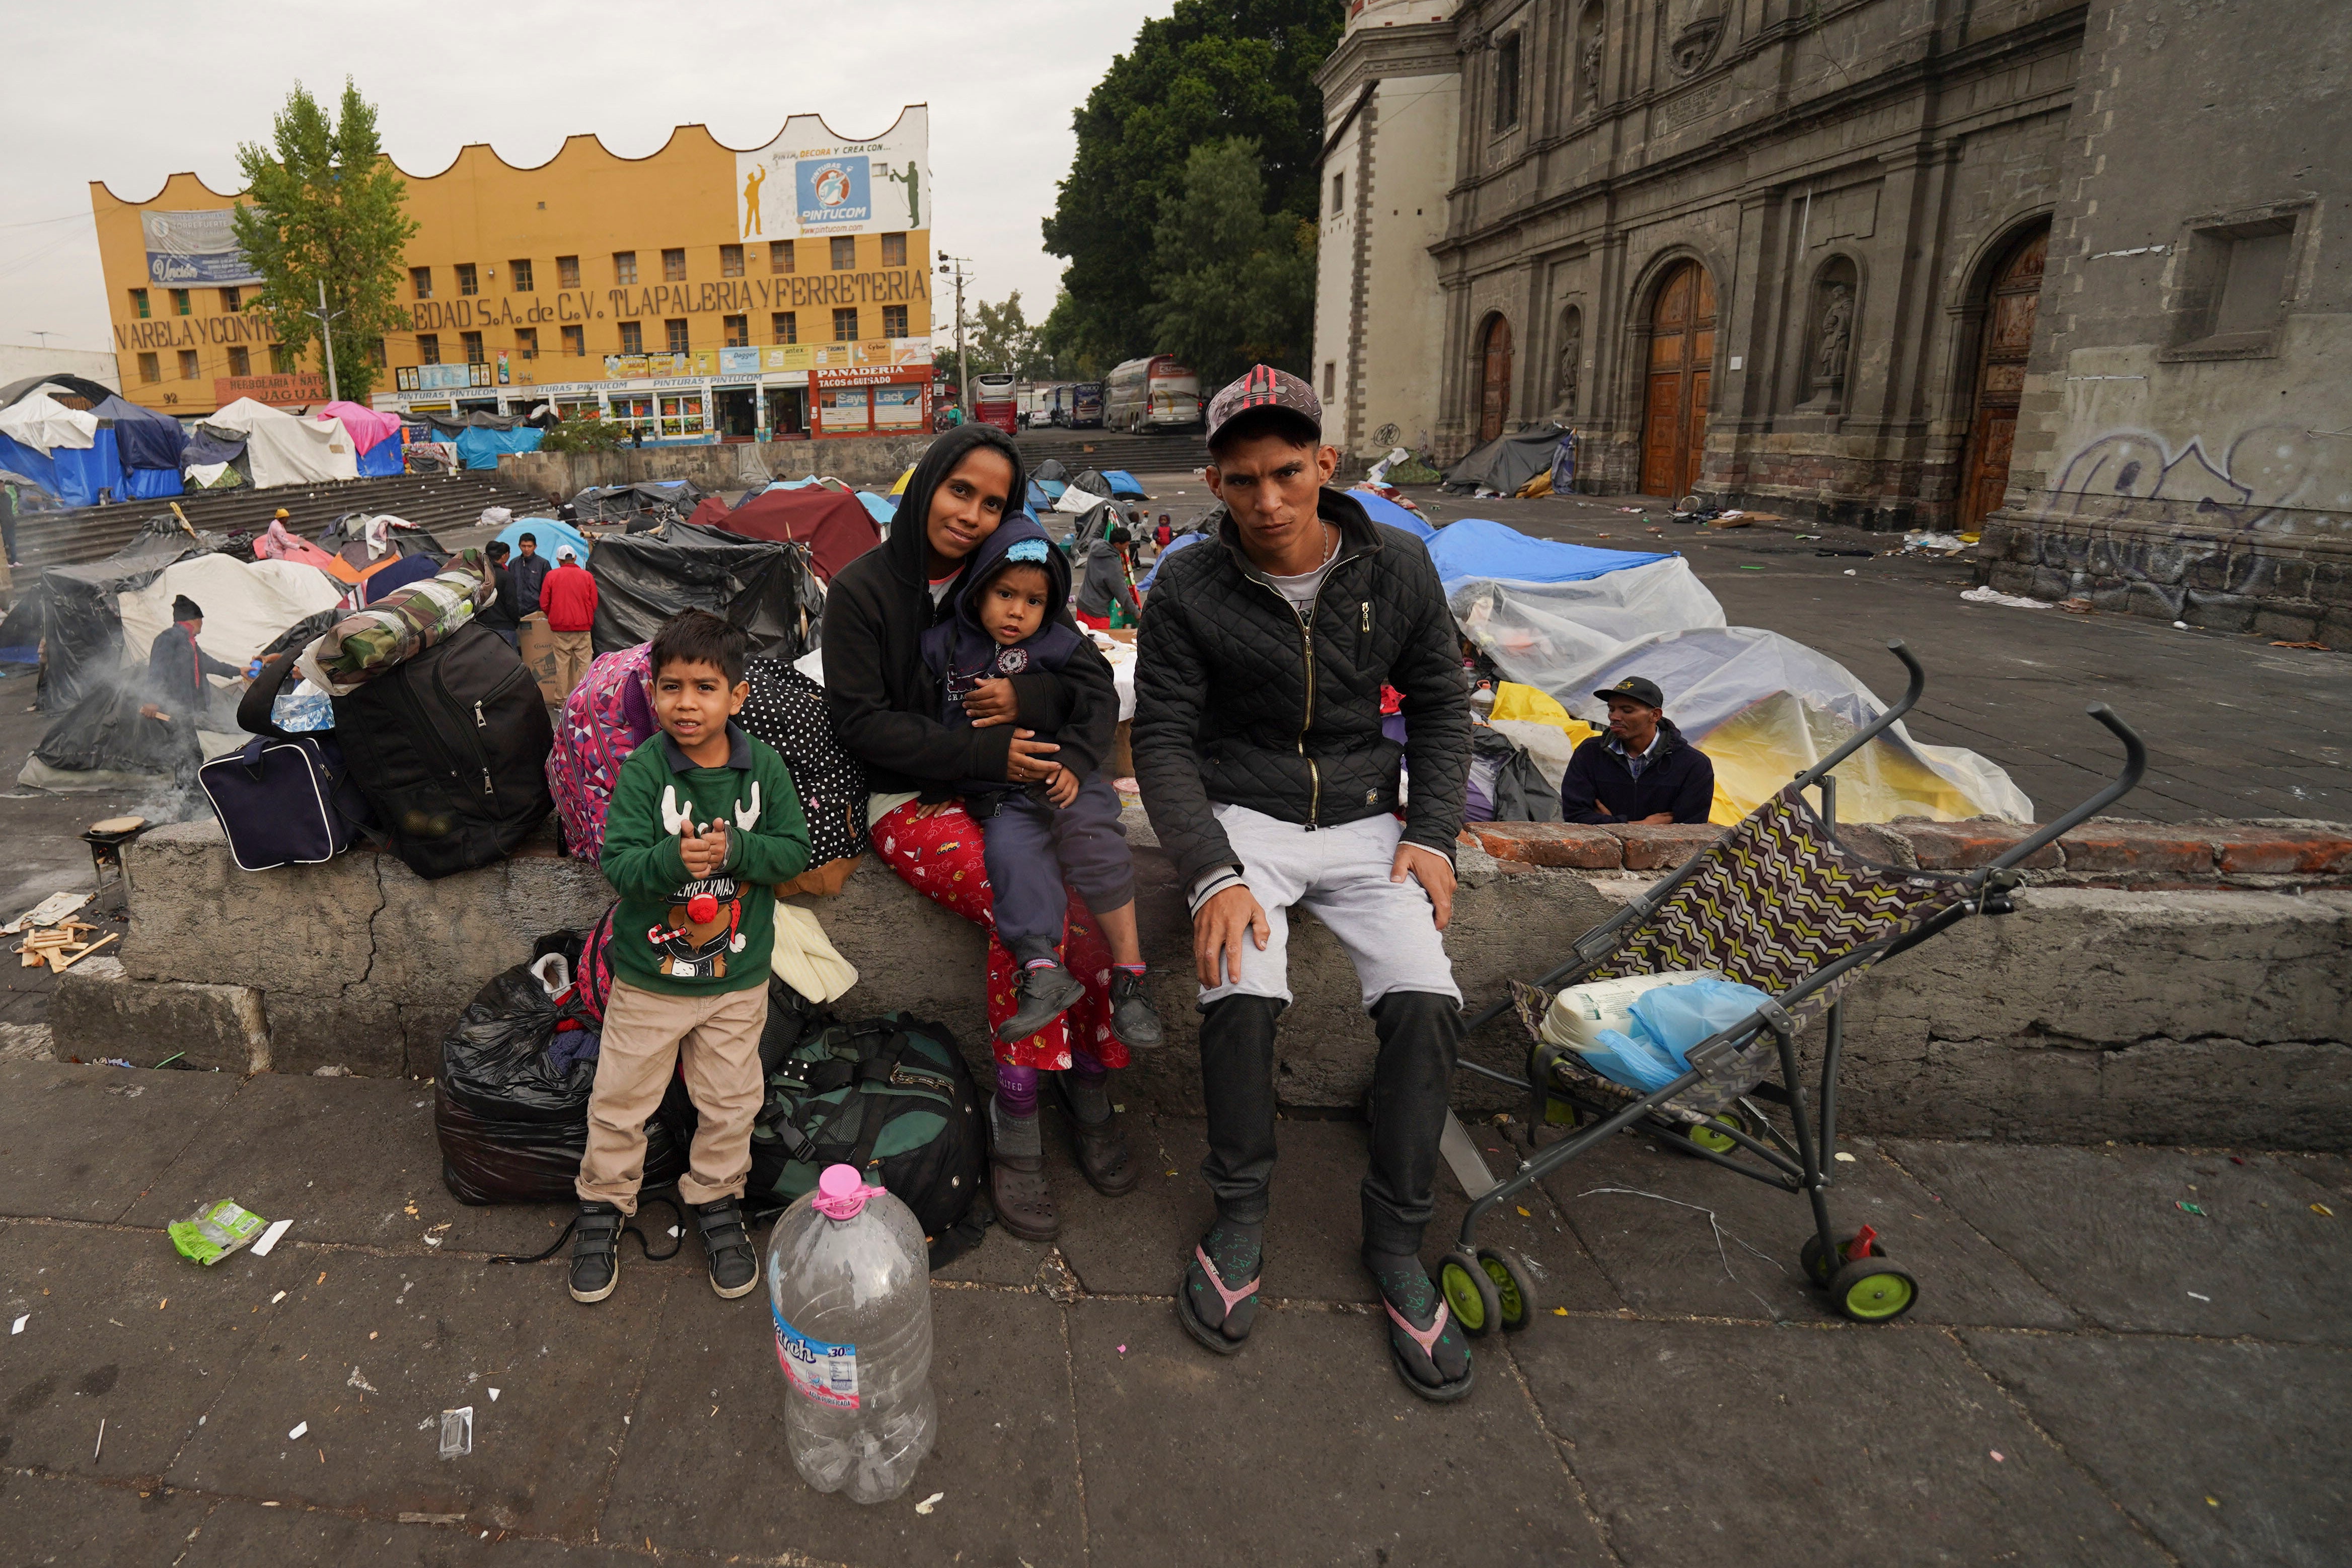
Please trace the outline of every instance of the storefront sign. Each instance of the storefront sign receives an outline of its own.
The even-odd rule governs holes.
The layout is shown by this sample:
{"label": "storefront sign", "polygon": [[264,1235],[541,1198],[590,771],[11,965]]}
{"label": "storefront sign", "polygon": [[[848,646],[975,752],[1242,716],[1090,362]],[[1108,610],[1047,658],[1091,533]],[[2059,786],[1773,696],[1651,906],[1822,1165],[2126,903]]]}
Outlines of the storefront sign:
{"label": "storefront sign", "polygon": [[219,378],[215,381],[216,408],[241,399],[249,399],[274,406],[327,402],[328,389],[322,374],[298,373]]}

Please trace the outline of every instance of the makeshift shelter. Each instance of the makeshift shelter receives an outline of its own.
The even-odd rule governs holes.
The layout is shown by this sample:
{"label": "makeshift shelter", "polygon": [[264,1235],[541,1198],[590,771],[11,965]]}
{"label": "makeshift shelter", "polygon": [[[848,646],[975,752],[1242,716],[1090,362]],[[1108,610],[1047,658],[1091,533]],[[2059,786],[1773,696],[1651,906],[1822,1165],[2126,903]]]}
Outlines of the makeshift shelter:
{"label": "makeshift shelter", "polygon": [[1068,490],[1087,492],[1098,498],[1115,498],[1110,480],[1101,471],[1089,469],[1068,482]]}
{"label": "makeshift shelter", "polygon": [[1464,518],[1433,533],[1429,552],[1447,587],[1469,579],[1489,579],[1514,582],[1551,583],[1582,580],[1674,558],[1664,553],[1619,551],[1537,538],[1489,519]]}
{"label": "makeshift shelter", "polygon": [[887,494],[894,497],[903,496],[908,481],[915,470],[915,465],[910,465],[900,474]]}
{"label": "makeshift shelter", "polygon": [[58,389],[54,380],[45,379],[0,412],[0,467],[18,475],[68,507],[86,507],[123,493],[124,485],[116,436],[112,425],[88,410],[69,407],[52,393]]}
{"label": "makeshift shelter", "polygon": [[873,519],[878,528],[887,528],[896,520],[897,503],[888,497],[862,490],[855,493],[855,497]]}
{"label": "makeshift shelter", "polygon": [[708,493],[689,480],[679,479],[636,482],[583,488],[571,501],[580,520],[602,522],[623,521],[635,526],[636,520],[656,516],[664,509],[673,509],[682,520],[692,514]]}
{"label": "makeshift shelter", "polygon": [[673,522],[604,539],[586,563],[600,590],[591,641],[599,654],[648,642],[668,618],[689,607],[711,611],[746,632],[751,655],[793,660],[807,651],[811,618],[821,604],[804,545],[759,540],[690,523]]}
{"label": "makeshift shelter", "polygon": [[556,518],[546,516],[513,519],[494,537],[494,541],[507,545],[510,552],[519,552],[520,536],[525,533],[533,534],[536,552],[551,562],[560,548],[570,545],[583,567],[590,559],[591,543],[575,527]]}
{"label": "makeshift shelter", "polygon": [[1551,471],[1557,444],[1568,430],[1555,423],[1533,429],[1503,434],[1475,448],[1444,472],[1443,486],[1454,490],[1488,490],[1513,497],[1535,476]]}
{"label": "makeshift shelter", "polygon": [[1437,531],[1429,522],[1412,510],[1370,490],[1357,488],[1348,491],[1349,496],[1361,505],[1372,521],[1402,529],[1425,541],[1433,538]]}
{"label": "makeshift shelter", "polygon": [[302,418],[249,399],[241,399],[216,411],[204,422],[212,429],[235,433],[246,436],[249,482],[259,489],[283,485],[348,480],[359,476],[354,439],[339,420],[317,421]]}
{"label": "makeshift shelter", "polygon": [[818,485],[797,488],[772,487],[747,497],[730,512],[715,497],[698,506],[690,520],[696,527],[713,528],[747,538],[789,541],[808,547],[811,568],[820,581],[829,583],[839,570],[879,543],[880,534],[875,519],[857,498]]}
{"label": "makeshift shelter", "polygon": [[115,494],[123,498],[154,498],[183,494],[182,467],[189,436],[177,421],[132,403],[116,395],[93,405],[92,413],[113,426],[121,474],[121,486]]}
{"label": "makeshift shelter", "polygon": [[424,527],[393,516],[353,513],[337,517],[321,535],[318,546],[332,558],[324,570],[338,581],[353,588],[407,556],[424,554],[445,560],[451,552]]}
{"label": "makeshift shelter", "polygon": [[[93,381],[68,373],[53,373],[29,376],[0,387],[0,409],[9,408],[36,390],[47,388],[61,401],[79,399],[83,406],[92,408],[116,393],[113,389]],[[75,406],[68,401],[67,406]]]}
{"label": "makeshift shelter", "polygon": [[1115,499],[1147,499],[1149,496],[1131,473],[1124,470],[1101,471],[1100,477],[1110,486],[1109,493]]}
{"label": "makeshift shelter", "polygon": [[1069,479],[1068,470],[1058,459],[1050,457],[1032,470],[1032,478],[1066,485]]}
{"label": "makeshift shelter", "polygon": [[501,455],[536,451],[544,438],[544,429],[520,424],[509,429],[467,428],[457,434],[455,443],[461,466],[475,470],[496,470]]}
{"label": "makeshift shelter", "polygon": [[357,447],[359,474],[364,477],[399,475],[404,471],[405,459],[402,436],[402,423],[399,416],[341,399],[311,412],[316,420],[340,419]]}

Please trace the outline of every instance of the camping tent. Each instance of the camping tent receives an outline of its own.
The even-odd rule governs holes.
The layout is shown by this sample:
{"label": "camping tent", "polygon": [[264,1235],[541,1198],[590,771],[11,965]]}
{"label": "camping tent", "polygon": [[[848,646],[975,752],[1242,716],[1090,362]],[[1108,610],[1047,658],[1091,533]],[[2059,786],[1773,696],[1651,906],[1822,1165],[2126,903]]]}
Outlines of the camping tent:
{"label": "camping tent", "polygon": [[806,651],[806,613],[815,610],[816,592],[805,565],[804,546],[751,539],[710,528],[673,522],[645,531],[605,538],[587,562],[600,590],[591,641],[599,654],[648,642],[668,618],[689,607],[709,610],[747,632],[752,656],[794,659]]}
{"label": "camping tent", "polygon": [[535,452],[544,438],[544,430],[517,423],[513,428],[499,429],[475,426],[459,430],[454,442],[463,468],[478,470],[496,470],[500,455]]}
{"label": "camping tent", "polygon": [[1110,486],[1109,493],[1114,498],[1128,499],[1145,499],[1149,497],[1131,473],[1124,470],[1101,471],[1100,478]]}
{"label": "camping tent", "polygon": [[1513,496],[1538,475],[1550,471],[1559,439],[1569,432],[1553,423],[1532,429],[1503,434],[1475,448],[1445,472],[1443,484],[1447,489],[1489,490]]}
{"label": "camping tent", "polygon": [[715,528],[748,538],[793,541],[809,547],[811,566],[820,581],[828,583],[844,566],[878,544],[880,536],[875,520],[857,498],[818,485],[797,488],[771,488],[747,497],[730,512],[716,497],[700,504],[690,520],[695,526]]}
{"label": "camping tent", "polygon": [[239,399],[210,414],[204,423],[214,429],[236,433],[247,437],[250,483],[259,489],[291,484],[354,479],[359,476],[354,439],[339,420],[319,421],[306,419],[248,399]]}
{"label": "camping tent", "polygon": [[68,407],[51,394],[56,383],[44,380],[0,413],[0,466],[27,479],[70,508],[97,504],[101,493],[121,496],[124,487],[116,436],[111,426],[90,412]]}
{"label": "camping tent", "polygon": [[533,534],[536,552],[551,562],[559,549],[567,545],[572,548],[580,562],[584,566],[590,559],[591,542],[574,527],[559,519],[547,517],[531,517],[513,519],[495,536],[494,541],[506,544],[510,552],[519,552],[520,536],[526,532]]}
{"label": "camping tent", "polygon": [[707,493],[688,479],[643,481],[583,488],[571,499],[578,517],[585,521],[635,520],[664,507],[675,508],[682,518],[693,513]]}
{"label": "camping tent", "polygon": [[1482,579],[1527,583],[1553,583],[1581,580],[1670,559],[1667,554],[1612,550],[1537,538],[1488,519],[1462,518],[1435,532],[1429,544],[1430,554],[1448,589],[1466,580]]}
{"label": "camping tent", "polygon": [[345,400],[330,402],[312,412],[314,420],[340,419],[358,448],[358,471],[362,477],[397,475],[404,472],[404,453],[401,434],[402,424],[398,416]]}
{"label": "camping tent", "polygon": [[150,498],[180,495],[184,489],[181,473],[188,435],[177,421],[131,403],[116,395],[94,405],[92,412],[113,425],[121,473],[121,487],[115,493],[123,497]]}

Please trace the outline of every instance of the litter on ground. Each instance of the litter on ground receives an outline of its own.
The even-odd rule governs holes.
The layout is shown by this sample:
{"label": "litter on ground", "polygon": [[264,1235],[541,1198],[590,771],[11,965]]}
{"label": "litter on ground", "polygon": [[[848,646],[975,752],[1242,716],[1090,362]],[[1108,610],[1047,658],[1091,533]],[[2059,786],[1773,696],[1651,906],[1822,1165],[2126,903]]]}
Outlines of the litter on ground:
{"label": "litter on ground", "polygon": [[1965,601],[1981,604],[1994,604],[2013,608],[2038,610],[2051,607],[2046,601],[2001,593],[1988,586],[1981,586],[1963,591],[1959,597]]}

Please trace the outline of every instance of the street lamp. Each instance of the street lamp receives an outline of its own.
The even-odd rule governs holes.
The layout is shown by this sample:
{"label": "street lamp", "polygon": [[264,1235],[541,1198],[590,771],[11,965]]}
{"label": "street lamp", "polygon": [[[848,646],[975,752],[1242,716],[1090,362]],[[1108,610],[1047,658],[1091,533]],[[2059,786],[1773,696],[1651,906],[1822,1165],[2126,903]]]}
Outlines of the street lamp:
{"label": "street lamp", "polygon": [[941,252],[940,269],[940,274],[952,276],[955,281],[955,336],[959,361],[960,398],[964,418],[971,419],[973,412],[970,393],[970,374],[965,339],[963,292],[968,275],[963,268],[970,264],[970,258],[950,256]]}

